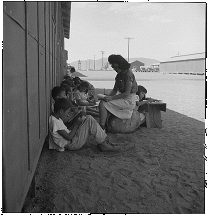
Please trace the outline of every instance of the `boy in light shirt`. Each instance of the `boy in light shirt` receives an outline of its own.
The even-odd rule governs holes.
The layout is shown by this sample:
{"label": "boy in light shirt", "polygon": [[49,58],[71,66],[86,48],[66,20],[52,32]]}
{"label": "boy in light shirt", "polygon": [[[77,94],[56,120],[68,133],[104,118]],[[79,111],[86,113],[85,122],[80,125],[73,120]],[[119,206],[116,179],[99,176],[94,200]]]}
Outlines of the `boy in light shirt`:
{"label": "boy in light shirt", "polygon": [[64,151],[65,149],[72,150],[77,150],[81,148],[85,144],[87,139],[90,133],[94,137],[98,146],[101,151],[116,151],[120,148],[115,144],[109,141],[108,136],[93,117],[89,115],[83,116],[79,116],[69,130],[64,123],[69,121],[73,117],[75,109],[72,104],[68,99],[60,98],[55,101],[54,108],[54,112],[49,118],[49,149],[54,149],[58,151]]}

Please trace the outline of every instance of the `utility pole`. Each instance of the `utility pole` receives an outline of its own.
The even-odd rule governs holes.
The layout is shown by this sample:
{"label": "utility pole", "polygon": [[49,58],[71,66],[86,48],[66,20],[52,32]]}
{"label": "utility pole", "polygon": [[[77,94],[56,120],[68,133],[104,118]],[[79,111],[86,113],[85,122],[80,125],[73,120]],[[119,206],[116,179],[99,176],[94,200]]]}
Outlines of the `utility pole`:
{"label": "utility pole", "polygon": [[81,61],[79,59],[78,64],[78,69],[81,70]]}
{"label": "utility pole", "polygon": [[97,55],[94,55],[94,72],[95,70],[95,56]]}
{"label": "utility pole", "polygon": [[127,37],[129,38],[125,38],[123,39],[128,39],[128,63],[129,61],[129,40],[134,38]]}
{"label": "utility pole", "polygon": [[103,68],[103,57],[104,51],[99,51],[102,52],[102,70]]}

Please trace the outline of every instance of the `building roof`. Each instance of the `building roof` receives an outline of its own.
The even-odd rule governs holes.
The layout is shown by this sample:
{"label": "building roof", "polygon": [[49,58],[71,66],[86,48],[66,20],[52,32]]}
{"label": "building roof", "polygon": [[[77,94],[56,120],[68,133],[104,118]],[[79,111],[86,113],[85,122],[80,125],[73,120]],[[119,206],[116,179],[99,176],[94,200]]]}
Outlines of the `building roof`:
{"label": "building roof", "polygon": [[132,65],[143,64],[144,66],[144,63],[140,61],[136,60],[130,63]]}
{"label": "building roof", "polygon": [[179,61],[183,61],[197,59],[205,59],[205,52],[201,53],[197,53],[193,54],[183,55],[174,56],[164,61],[160,62],[161,63],[170,62]]}
{"label": "building roof", "polygon": [[66,2],[61,2],[61,6],[62,14],[63,21],[64,35],[65,38],[69,39],[70,26],[71,10],[71,2],[65,1]]}
{"label": "building roof", "polygon": [[159,63],[155,63],[151,65],[153,66],[160,65],[160,61]]}

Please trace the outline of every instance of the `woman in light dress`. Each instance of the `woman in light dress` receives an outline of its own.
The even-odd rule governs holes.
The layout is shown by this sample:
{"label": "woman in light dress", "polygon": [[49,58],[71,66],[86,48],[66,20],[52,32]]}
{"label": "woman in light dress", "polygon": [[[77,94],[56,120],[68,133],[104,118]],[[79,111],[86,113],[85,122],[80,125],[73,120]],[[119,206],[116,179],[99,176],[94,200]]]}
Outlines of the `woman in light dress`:
{"label": "woman in light dress", "polygon": [[117,72],[117,74],[115,78],[115,83],[113,89],[110,93],[110,94],[104,97],[99,104],[100,124],[100,126],[104,129],[105,129],[106,121],[109,114],[112,114],[121,119],[130,119],[135,108],[136,106],[136,93],[138,89],[137,82],[136,82],[134,74],[130,71],[130,63],[129,63],[120,55],[115,55],[113,54],[108,57],[108,61],[113,69]]}

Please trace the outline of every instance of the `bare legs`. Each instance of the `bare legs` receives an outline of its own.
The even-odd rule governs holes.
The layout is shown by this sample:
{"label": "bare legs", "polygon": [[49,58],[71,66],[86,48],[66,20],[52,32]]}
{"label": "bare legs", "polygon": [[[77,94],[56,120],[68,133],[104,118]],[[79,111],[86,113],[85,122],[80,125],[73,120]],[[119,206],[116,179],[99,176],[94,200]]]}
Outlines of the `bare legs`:
{"label": "bare legs", "polygon": [[103,127],[101,128],[105,130],[105,125],[108,113],[107,110],[103,104],[103,101],[100,101],[99,106],[100,121],[100,126]]}

